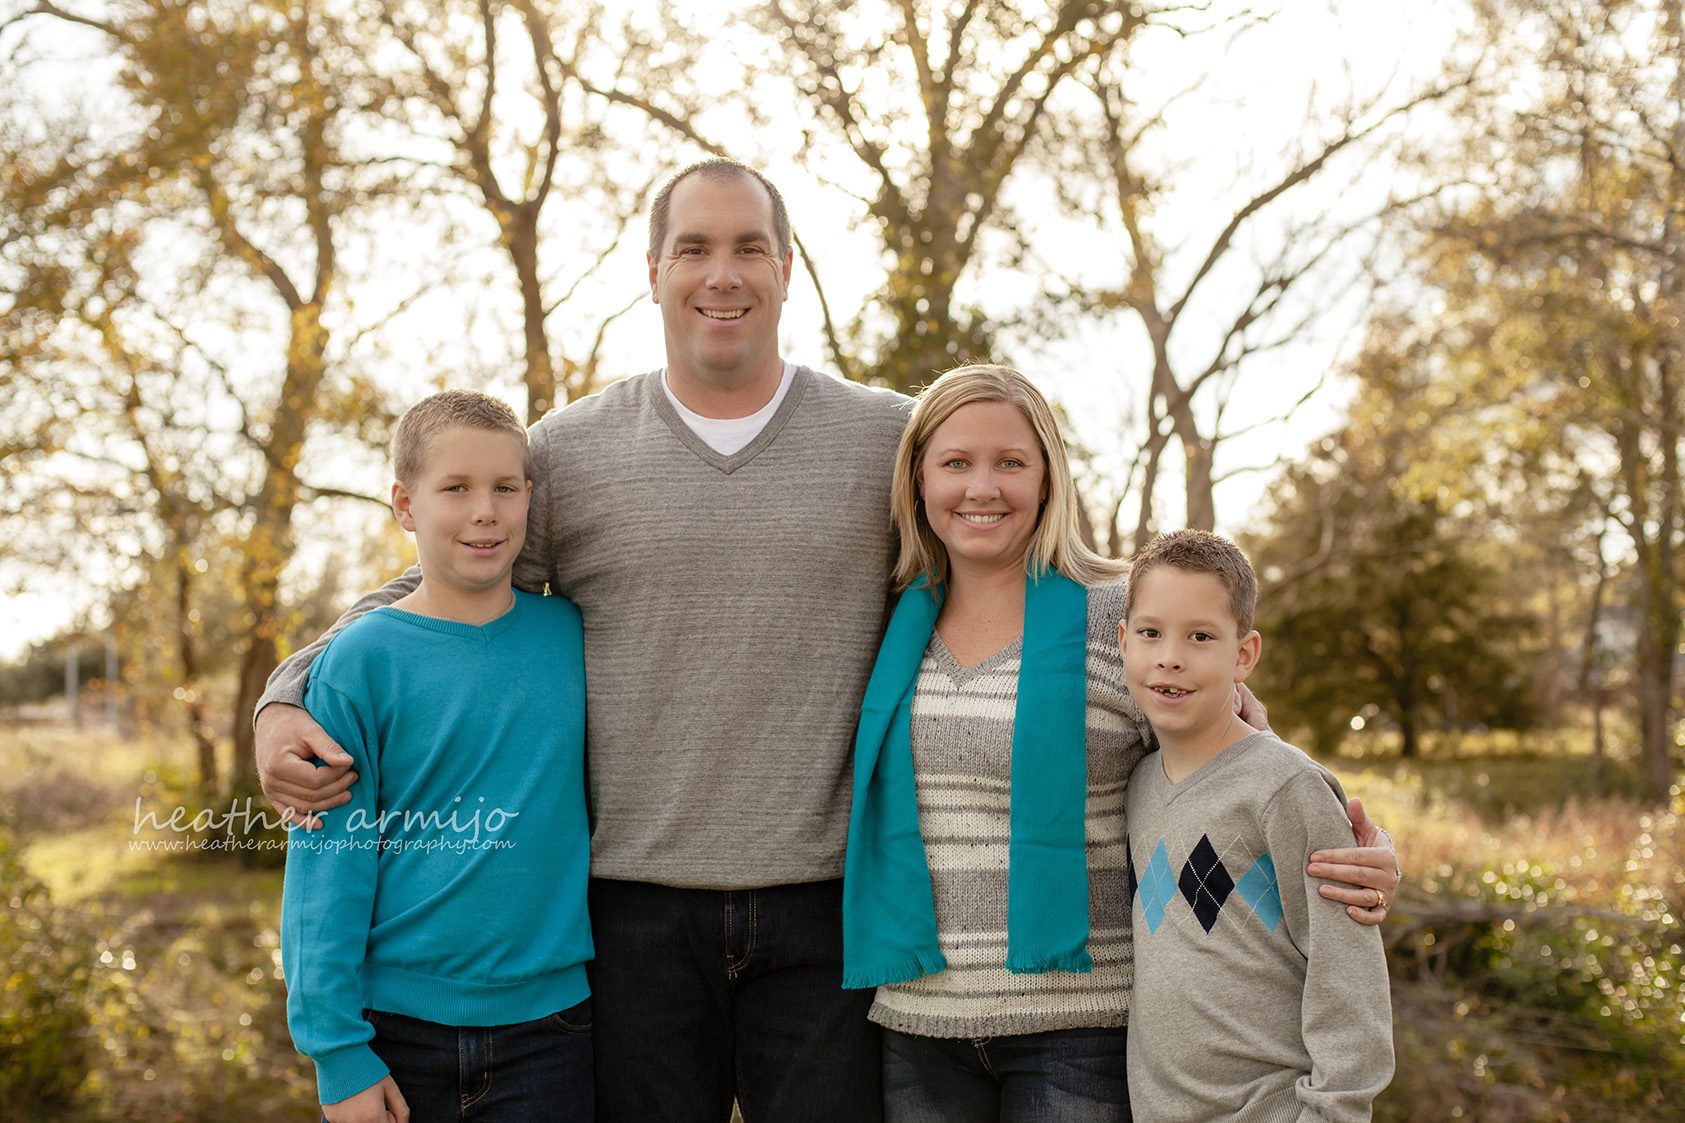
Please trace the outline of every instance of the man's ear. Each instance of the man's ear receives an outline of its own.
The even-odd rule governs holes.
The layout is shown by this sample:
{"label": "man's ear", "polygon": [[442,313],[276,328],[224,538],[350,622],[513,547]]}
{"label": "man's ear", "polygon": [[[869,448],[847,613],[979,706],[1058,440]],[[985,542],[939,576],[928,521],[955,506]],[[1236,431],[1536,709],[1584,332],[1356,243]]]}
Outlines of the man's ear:
{"label": "man's ear", "polygon": [[649,270],[649,284],[652,302],[658,304],[660,303],[658,284],[658,266],[654,254],[646,251],[646,260]]}
{"label": "man's ear", "polygon": [[1253,629],[1241,641],[1237,655],[1234,679],[1236,683],[1244,682],[1255,667],[1261,655],[1262,640],[1259,632]]}
{"label": "man's ear", "polygon": [[401,527],[407,531],[414,532],[415,528],[411,507],[412,502],[409,490],[401,481],[394,481],[391,491],[390,506]]}

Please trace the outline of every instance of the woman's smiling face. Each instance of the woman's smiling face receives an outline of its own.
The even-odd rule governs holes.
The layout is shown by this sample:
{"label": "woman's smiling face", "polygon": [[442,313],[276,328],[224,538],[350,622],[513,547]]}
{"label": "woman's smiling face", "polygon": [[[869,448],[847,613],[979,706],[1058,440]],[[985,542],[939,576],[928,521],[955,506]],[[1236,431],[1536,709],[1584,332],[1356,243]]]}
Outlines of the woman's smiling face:
{"label": "woman's smiling face", "polygon": [[1031,424],[1020,409],[1009,402],[981,401],[960,406],[933,432],[917,467],[918,486],[930,527],[948,550],[950,570],[955,574],[1013,566],[1023,569],[1047,490],[1046,461]]}

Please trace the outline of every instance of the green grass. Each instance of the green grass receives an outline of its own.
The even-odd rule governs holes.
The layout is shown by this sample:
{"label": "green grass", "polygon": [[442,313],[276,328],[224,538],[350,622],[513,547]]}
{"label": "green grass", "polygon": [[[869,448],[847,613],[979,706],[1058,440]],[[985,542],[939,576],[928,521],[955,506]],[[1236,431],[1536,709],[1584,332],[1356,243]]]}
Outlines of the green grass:
{"label": "green grass", "polygon": [[34,729],[0,738],[0,773],[11,779],[0,795],[28,873],[45,885],[62,917],[83,942],[82,954],[93,974],[88,1016],[97,1060],[73,1105],[33,1111],[30,1118],[77,1120],[303,1120],[316,1118],[312,1070],[292,1049],[286,1030],[279,956],[280,870],[253,869],[227,856],[145,849],[147,839],[183,837],[135,827],[135,801],[165,821],[176,802],[192,807],[193,796],[168,786],[187,764],[176,745],[153,739],[127,741],[60,730]]}

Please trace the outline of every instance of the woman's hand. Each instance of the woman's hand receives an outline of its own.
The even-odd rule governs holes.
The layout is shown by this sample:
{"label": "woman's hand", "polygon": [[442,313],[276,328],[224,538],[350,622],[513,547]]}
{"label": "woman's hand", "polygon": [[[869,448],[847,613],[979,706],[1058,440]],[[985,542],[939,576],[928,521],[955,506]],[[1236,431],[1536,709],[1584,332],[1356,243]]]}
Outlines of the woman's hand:
{"label": "woman's hand", "polygon": [[1237,683],[1233,705],[1236,713],[1246,724],[1259,731],[1271,732],[1267,711],[1264,705],[1244,683]]}
{"label": "woman's hand", "polygon": [[1368,925],[1379,925],[1387,914],[1401,879],[1401,869],[1391,837],[1367,816],[1360,799],[1352,798],[1347,805],[1357,845],[1353,847],[1317,851],[1311,854],[1308,875],[1334,882],[1319,887],[1320,896],[1347,904],[1347,913],[1357,922]]}

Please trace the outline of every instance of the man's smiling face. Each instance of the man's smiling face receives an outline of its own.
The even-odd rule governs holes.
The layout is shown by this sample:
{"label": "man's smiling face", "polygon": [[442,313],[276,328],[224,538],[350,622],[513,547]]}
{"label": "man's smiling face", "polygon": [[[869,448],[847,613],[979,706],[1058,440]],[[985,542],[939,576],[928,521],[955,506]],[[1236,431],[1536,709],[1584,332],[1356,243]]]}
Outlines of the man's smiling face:
{"label": "man's smiling face", "polygon": [[684,179],[673,189],[664,243],[649,259],[652,297],[662,307],[669,377],[677,382],[698,381],[719,388],[737,388],[769,373],[778,362],[777,328],[790,277],[792,256],[779,253],[771,198],[759,182],[747,175],[696,173]]}

